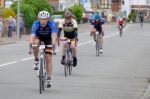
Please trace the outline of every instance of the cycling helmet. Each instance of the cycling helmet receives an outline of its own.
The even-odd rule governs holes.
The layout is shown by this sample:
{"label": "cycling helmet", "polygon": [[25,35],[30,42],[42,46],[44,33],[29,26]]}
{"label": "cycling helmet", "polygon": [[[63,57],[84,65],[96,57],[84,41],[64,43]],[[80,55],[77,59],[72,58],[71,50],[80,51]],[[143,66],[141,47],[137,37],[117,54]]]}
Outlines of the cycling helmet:
{"label": "cycling helmet", "polygon": [[38,13],[38,18],[49,18],[50,16],[49,12],[47,11],[43,11],[45,10],[41,11]]}
{"label": "cycling helmet", "polygon": [[65,16],[64,14],[65,18],[69,18],[73,17],[73,14],[69,11],[65,12]]}
{"label": "cycling helmet", "polygon": [[102,17],[98,14],[97,14],[94,16],[94,20],[98,20]]}

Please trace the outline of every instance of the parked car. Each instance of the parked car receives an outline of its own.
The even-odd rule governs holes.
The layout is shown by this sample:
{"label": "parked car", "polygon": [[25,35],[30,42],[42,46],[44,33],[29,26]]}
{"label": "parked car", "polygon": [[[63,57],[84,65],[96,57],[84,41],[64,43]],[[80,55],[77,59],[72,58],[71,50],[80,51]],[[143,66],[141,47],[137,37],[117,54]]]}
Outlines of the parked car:
{"label": "parked car", "polygon": [[83,12],[82,19],[82,23],[87,23],[88,21],[88,17],[85,12],[84,14]]}
{"label": "parked car", "polygon": [[57,23],[59,23],[62,19],[62,15],[52,15],[51,20]]}

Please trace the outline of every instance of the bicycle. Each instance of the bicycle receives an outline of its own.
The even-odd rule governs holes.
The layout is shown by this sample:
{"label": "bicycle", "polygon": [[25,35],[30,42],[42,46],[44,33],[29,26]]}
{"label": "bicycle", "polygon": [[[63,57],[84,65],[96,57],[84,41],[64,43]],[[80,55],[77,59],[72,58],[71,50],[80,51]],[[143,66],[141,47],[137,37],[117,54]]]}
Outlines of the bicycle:
{"label": "bicycle", "polygon": [[[41,42],[40,45],[31,45],[34,47],[39,47],[39,67],[38,71],[39,85],[39,91],[41,95],[43,90],[44,91],[45,90],[46,80],[46,73],[47,75],[46,71],[45,67],[46,69],[45,62],[45,50],[46,48],[50,48],[51,50],[52,46],[53,45],[45,45],[44,42]],[[49,85],[47,85],[47,87],[52,87]]]}
{"label": "bicycle", "polygon": [[71,42],[75,40],[73,39],[60,39],[60,41],[65,41],[66,47],[67,45],[66,52],[66,56],[65,54],[66,57],[65,58],[64,71],[65,76],[71,75],[72,74],[73,60],[72,50],[71,46]]}
{"label": "bicycle", "polygon": [[119,33],[120,37],[122,37],[123,31],[123,26],[119,25],[118,27],[119,29]]}
{"label": "bicycle", "polygon": [[143,25],[143,21],[140,21],[140,26],[142,29]]}
{"label": "bicycle", "polygon": [[99,56],[100,54],[100,50],[101,48],[99,36],[100,36],[99,32],[97,30],[96,35],[96,56]]}
{"label": "bicycle", "polygon": [[139,19],[140,26],[142,29],[143,25],[143,20],[144,20],[141,16]]}

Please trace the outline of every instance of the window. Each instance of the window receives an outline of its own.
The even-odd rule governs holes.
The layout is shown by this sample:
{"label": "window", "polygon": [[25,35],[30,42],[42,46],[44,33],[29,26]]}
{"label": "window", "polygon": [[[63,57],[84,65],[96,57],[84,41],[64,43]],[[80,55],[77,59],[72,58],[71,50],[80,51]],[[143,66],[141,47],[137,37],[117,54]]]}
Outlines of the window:
{"label": "window", "polygon": [[111,0],[101,0],[101,8],[104,9],[109,9],[111,4],[110,1]]}

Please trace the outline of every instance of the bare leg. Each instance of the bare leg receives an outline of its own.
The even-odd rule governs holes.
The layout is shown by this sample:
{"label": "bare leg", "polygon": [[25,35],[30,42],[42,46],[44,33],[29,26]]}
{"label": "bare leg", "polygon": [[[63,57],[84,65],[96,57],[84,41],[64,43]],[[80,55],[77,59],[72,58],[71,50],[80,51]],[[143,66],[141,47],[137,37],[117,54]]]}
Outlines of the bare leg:
{"label": "bare leg", "polygon": [[52,70],[52,55],[48,54],[45,55],[46,66],[47,76],[51,78]]}
{"label": "bare leg", "polygon": [[103,36],[104,35],[100,34],[100,42],[99,42],[101,46],[101,50],[103,47]]}

